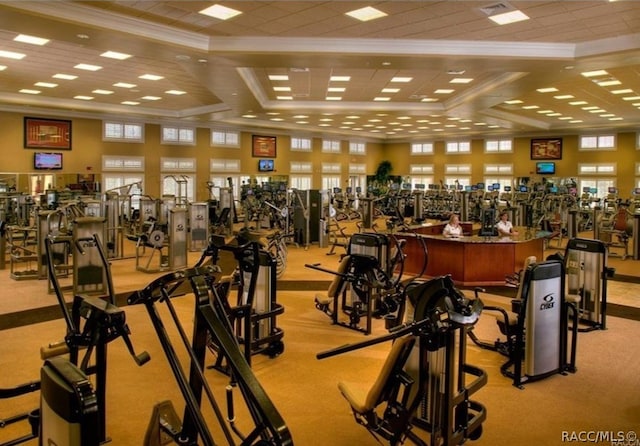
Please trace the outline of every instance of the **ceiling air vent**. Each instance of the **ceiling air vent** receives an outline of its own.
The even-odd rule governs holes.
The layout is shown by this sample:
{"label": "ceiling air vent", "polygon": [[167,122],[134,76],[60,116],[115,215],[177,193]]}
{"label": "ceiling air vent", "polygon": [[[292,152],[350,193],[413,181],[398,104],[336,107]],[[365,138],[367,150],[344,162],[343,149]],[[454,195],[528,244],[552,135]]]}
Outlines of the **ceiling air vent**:
{"label": "ceiling air vent", "polygon": [[499,2],[491,4],[479,8],[479,10],[488,16],[491,16],[515,10],[515,8],[506,2]]}

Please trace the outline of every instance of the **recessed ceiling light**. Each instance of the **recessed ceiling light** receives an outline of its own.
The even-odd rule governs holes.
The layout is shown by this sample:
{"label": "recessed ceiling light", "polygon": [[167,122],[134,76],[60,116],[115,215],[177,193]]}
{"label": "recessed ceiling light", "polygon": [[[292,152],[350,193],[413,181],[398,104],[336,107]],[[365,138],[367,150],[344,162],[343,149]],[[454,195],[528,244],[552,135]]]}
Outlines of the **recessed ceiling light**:
{"label": "recessed ceiling light", "polygon": [[330,127],[331,125],[332,124],[324,123],[320,123],[322,124],[318,124],[318,126],[323,127]]}
{"label": "recessed ceiling light", "polygon": [[433,92],[436,94],[449,94],[455,91],[454,89],[438,89]]}
{"label": "recessed ceiling light", "polygon": [[372,100],[377,101],[381,101],[379,102],[386,101],[390,101],[391,98],[389,97],[376,97]]}
{"label": "recessed ceiling light", "polygon": [[629,97],[623,97],[622,99],[626,101],[629,101],[640,100],[640,96],[631,96]]}
{"label": "recessed ceiling light", "polygon": [[137,86],[136,84],[127,83],[123,82],[118,82],[113,84],[114,87],[125,88],[129,88],[127,89],[133,88]]}
{"label": "recessed ceiling light", "polygon": [[121,104],[126,105],[138,105],[141,103],[134,101],[124,101],[122,102],[121,103]]}
{"label": "recessed ceiling light", "polygon": [[380,91],[383,93],[396,93],[400,91],[400,89],[398,88],[384,88]]}
{"label": "recessed ceiling light", "polygon": [[547,114],[547,116],[552,117],[563,116],[561,115],[563,114],[555,112],[557,113],[551,113]]}
{"label": "recessed ceiling light", "polygon": [[76,37],[80,39],[89,39],[90,37],[89,35],[80,33],[81,34],[76,34]]}
{"label": "recessed ceiling light", "polygon": [[338,101],[342,100],[342,97],[332,96],[327,96],[325,99],[328,101]]}
{"label": "recessed ceiling light", "polygon": [[86,64],[82,63],[74,66],[74,68],[89,71],[97,71],[103,68],[100,66],[90,64]]}
{"label": "recessed ceiling light", "polygon": [[421,102],[436,102],[439,100],[435,98],[426,97],[421,99]]}
{"label": "recessed ceiling light", "polygon": [[278,112],[268,112],[266,113],[267,115],[276,116],[281,114]]}
{"label": "recessed ceiling light", "polygon": [[351,77],[352,76],[343,76],[333,75],[331,76],[330,77],[330,81],[333,82],[341,82],[350,81]]}
{"label": "recessed ceiling light", "polygon": [[536,105],[528,105],[526,106],[522,106],[523,109],[528,110],[538,109],[540,107]]}
{"label": "recessed ceiling light", "polygon": [[353,115],[349,115],[345,117],[348,119],[359,119],[360,117],[361,116]]}
{"label": "recessed ceiling light", "polygon": [[467,84],[473,81],[475,79],[471,78],[455,78],[450,80],[450,83],[457,84]]}
{"label": "recessed ceiling light", "polygon": [[595,70],[593,71],[589,71],[580,73],[585,77],[595,77],[604,76],[610,74],[605,70]]}
{"label": "recessed ceiling light", "polygon": [[362,8],[345,13],[347,15],[356,19],[364,22],[387,16],[387,14],[373,7],[368,6],[363,8]]}
{"label": "recessed ceiling light", "polygon": [[565,99],[570,99],[574,98],[574,96],[569,94],[565,94],[567,95],[557,95],[553,97],[556,99],[562,100]]}
{"label": "recessed ceiling light", "polygon": [[25,43],[42,46],[49,42],[49,39],[32,36],[28,35],[20,34],[13,39],[13,40],[19,42]]}
{"label": "recessed ceiling light", "polygon": [[507,100],[509,101],[504,101],[504,103],[510,105],[523,103],[523,101],[521,100]]}
{"label": "recessed ceiling light", "polygon": [[619,80],[615,79],[608,79],[610,80],[605,80],[597,82],[596,81],[597,85],[604,87],[608,86],[621,85],[621,83]]}
{"label": "recessed ceiling light", "polygon": [[22,89],[18,91],[21,93],[30,94],[34,95],[39,94],[42,92],[38,90],[28,89]]}
{"label": "recessed ceiling light", "polygon": [[256,118],[257,118],[257,115],[253,114],[243,114],[242,117],[245,118],[251,119]]}
{"label": "recessed ceiling light", "polygon": [[8,66],[0,65],[0,71],[2,71],[6,69],[7,67]]}
{"label": "recessed ceiling light", "polygon": [[569,120],[573,119],[573,117],[563,116],[558,118],[560,120]]}
{"label": "recessed ceiling light", "polygon": [[99,56],[118,60],[125,60],[133,56],[128,54],[112,51],[107,51],[103,53]]}
{"label": "recessed ceiling light", "polygon": [[310,122],[308,121],[300,120],[302,121],[295,121],[297,125],[298,124],[307,124]]}
{"label": "recessed ceiling light", "polygon": [[308,115],[294,115],[293,118],[296,119],[305,119],[309,117]]}
{"label": "recessed ceiling light", "polygon": [[52,76],[53,78],[67,80],[73,80],[78,78],[78,76],[74,75],[67,74],[61,73],[57,73]]}
{"label": "recessed ceiling light", "polygon": [[114,93],[113,91],[109,90],[100,89],[96,89],[92,91],[92,93],[104,95],[109,95]]}
{"label": "recessed ceiling light", "polygon": [[270,118],[270,120],[276,122],[280,122],[284,121],[284,119],[279,117],[273,117],[275,118]]}
{"label": "recessed ceiling light", "polygon": [[38,82],[34,84],[35,86],[49,88],[54,88],[58,86],[58,84],[54,83],[42,82]]}
{"label": "recessed ceiling light", "polygon": [[518,22],[527,20],[530,18],[526,14],[519,10],[515,10],[499,14],[494,14],[488,18],[499,25],[504,25]]}
{"label": "recessed ceiling light", "polygon": [[619,121],[625,119],[621,117],[615,117],[613,118],[609,118],[610,121]]}
{"label": "recessed ceiling light", "polygon": [[603,118],[608,118],[616,116],[614,115],[616,114],[606,113],[608,114],[603,114],[599,116]]}
{"label": "recessed ceiling light", "polygon": [[572,123],[581,123],[584,121],[582,120],[572,120],[568,122]]}
{"label": "recessed ceiling light", "polygon": [[222,20],[227,20],[236,16],[243,12],[237,10],[220,5],[215,4],[211,6],[200,11],[198,13]]}
{"label": "recessed ceiling light", "polygon": [[283,86],[274,86],[273,89],[275,91],[283,92],[284,91],[288,92],[291,91],[291,87]]}
{"label": "recessed ceiling light", "polygon": [[276,99],[279,100],[293,100],[293,97],[291,96],[277,96]]}
{"label": "recessed ceiling light", "polygon": [[27,56],[24,54],[10,51],[0,50],[0,57],[2,57],[11,59],[20,60]]}
{"label": "recessed ceiling light", "polygon": [[169,90],[165,91],[166,94],[177,95],[182,95],[186,94],[186,91],[176,90]]}
{"label": "recessed ceiling light", "polygon": [[614,94],[622,94],[631,93],[634,91],[631,89],[622,89],[618,90],[612,90],[611,93]]}
{"label": "recessed ceiling light", "polygon": [[554,92],[558,91],[558,89],[554,87],[547,87],[545,88],[540,88],[535,91],[537,91],[541,93]]}
{"label": "recessed ceiling light", "polygon": [[395,76],[390,81],[390,82],[407,83],[412,81],[413,79],[413,77],[409,77]]}
{"label": "recessed ceiling light", "polygon": [[147,73],[140,76],[138,77],[141,79],[156,81],[159,80],[164,79],[164,76],[156,75]]}
{"label": "recessed ceiling light", "polygon": [[597,108],[599,109],[591,110],[590,109],[589,113],[597,114],[602,113],[606,113],[606,111],[607,110],[603,109]]}
{"label": "recessed ceiling light", "polygon": [[84,100],[89,101],[94,99],[94,97],[82,95],[77,95],[73,97],[75,98],[73,99]]}
{"label": "recessed ceiling light", "polygon": [[155,96],[144,96],[140,99],[154,101],[162,99],[161,97]]}
{"label": "recessed ceiling light", "polygon": [[289,79],[288,75],[284,75],[274,74],[273,75],[269,75],[268,78],[273,81],[288,81]]}
{"label": "recessed ceiling light", "polygon": [[346,88],[344,87],[330,87],[326,90],[329,92],[342,92],[346,91]]}
{"label": "recessed ceiling light", "polygon": [[588,103],[585,101],[573,101],[568,103],[571,105],[585,105]]}

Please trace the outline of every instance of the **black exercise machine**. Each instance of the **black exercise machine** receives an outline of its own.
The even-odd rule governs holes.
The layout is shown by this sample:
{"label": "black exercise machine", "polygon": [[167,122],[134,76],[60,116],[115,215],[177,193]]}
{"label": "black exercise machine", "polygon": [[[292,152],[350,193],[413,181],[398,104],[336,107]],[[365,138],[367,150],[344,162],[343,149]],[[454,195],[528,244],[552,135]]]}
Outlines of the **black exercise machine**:
{"label": "black exercise machine", "polygon": [[[318,360],[392,340],[394,344],[380,375],[362,401],[344,382],[338,385],[343,396],[348,400],[356,421],[368,429],[377,440],[381,436],[394,446],[409,442],[422,446],[452,446],[480,438],[482,431],[482,424],[486,417],[486,409],[481,403],[471,400],[471,396],[487,383],[487,376],[484,371],[466,362],[466,332],[479,318],[483,305],[480,299],[468,300],[456,289],[449,275],[428,280],[416,280],[409,284],[405,291],[413,312],[406,310],[411,320],[391,330],[390,334],[359,343],[344,346],[317,354]],[[470,382],[468,376],[475,377]]]}
{"label": "black exercise machine", "polygon": [[[211,275],[205,277],[208,285],[215,290],[222,300],[224,308],[238,340],[243,347],[246,360],[250,365],[252,355],[265,354],[272,358],[278,356],[284,351],[283,330],[276,325],[276,318],[284,312],[284,307],[277,302],[276,285],[276,261],[270,253],[261,248],[259,239],[250,239],[244,230],[236,237],[229,239],[219,235],[211,235],[207,247],[196,264],[196,268],[206,264],[217,266],[221,251],[230,252],[238,264],[231,276],[222,278]],[[224,357],[218,354],[213,368],[223,371],[227,371],[222,362]],[[229,303],[232,289],[237,290],[237,298],[234,304]],[[212,343],[209,348],[215,355],[218,347]]]}
{"label": "black exercise machine", "polygon": [[[167,440],[183,445],[194,446],[200,444],[211,446],[217,444],[201,407],[203,390],[228,445],[235,445],[234,434],[240,439],[242,445],[289,445],[293,444],[288,428],[274,405],[254,375],[246,358],[239,346],[222,299],[215,288],[208,284],[217,270],[212,265],[182,270],[164,275],[150,283],[147,287],[132,294],[128,299],[129,305],[141,304],[145,306],[185,401],[184,415],[181,421],[170,402],[164,402],[155,407],[144,442],[144,446],[158,446],[167,444]],[[249,433],[244,435],[235,423],[235,412],[232,391],[232,387],[227,387],[227,418],[223,415],[203,371],[207,345],[210,341],[219,347],[219,354],[225,358],[234,384],[238,387],[254,424]],[[193,337],[189,340],[172,302],[176,292],[183,295],[185,287],[189,287],[195,298]],[[186,373],[156,306],[160,302],[164,302],[189,356],[189,374]]]}

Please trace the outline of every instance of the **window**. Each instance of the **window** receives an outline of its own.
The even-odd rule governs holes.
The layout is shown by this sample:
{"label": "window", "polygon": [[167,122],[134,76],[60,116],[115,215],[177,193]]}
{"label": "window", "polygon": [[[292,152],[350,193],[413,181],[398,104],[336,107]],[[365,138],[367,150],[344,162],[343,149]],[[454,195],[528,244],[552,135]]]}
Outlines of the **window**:
{"label": "window", "polygon": [[485,175],[513,175],[513,164],[484,164],[484,171]]}
{"label": "window", "polygon": [[290,187],[294,189],[303,190],[308,190],[312,189],[312,176],[292,175],[290,177]]}
{"label": "window", "polygon": [[471,165],[469,164],[446,164],[445,167],[445,174],[448,175],[459,173],[459,174],[470,175],[471,173]]}
{"label": "window", "polygon": [[348,172],[350,173],[361,174],[365,174],[366,172],[366,165],[364,164],[349,163],[348,168]]}
{"label": "window", "polygon": [[595,163],[591,164],[578,164],[578,175],[615,175],[617,171],[617,167],[615,163]]}
{"label": "window", "polygon": [[308,162],[292,161],[290,164],[290,172],[293,173],[312,173],[312,163]]}
{"label": "window", "polygon": [[210,172],[240,172],[241,165],[239,159],[210,159]]}
{"label": "window", "polygon": [[295,137],[291,137],[291,151],[297,151],[312,152],[312,139],[310,138]]}
{"label": "window", "polygon": [[103,121],[103,140],[106,141],[135,142],[135,143],[144,142],[144,125],[137,123],[129,123],[113,121]]}
{"label": "window", "polygon": [[321,168],[322,173],[340,173],[341,171],[341,164],[339,163],[322,163]]}
{"label": "window", "polygon": [[428,185],[434,183],[434,179],[433,176],[429,176],[421,175],[416,176],[412,175],[410,179],[410,182],[413,190],[417,189],[416,188],[416,185],[423,185],[424,187],[423,191],[424,190],[428,189]]}
{"label": "window", "polygon": [[445,183],[449,186],[466,186],[470,185],[471,177],[471,165],[467,164],[445,164]]}
{"label": "window", "polygon": [[335,188],[342,188],[341,179],[342,178],[338,175],[323,175],[322,178],[322,185],[321,189],[326,190],[332,191],[334,187]]}
{"label": "window", "polygon": [[162,173],[162,195],[174,195],[176,198],[176,204],[185,204],[194,200],[195,192],[195,180],[196,162],[195,158],[169,158],[161,157],[160,169]]}
{"label": "window", "polygon": [[195,128],[185,127],[162,126],[161,131],[161,144],[166,144],[195,145]]}
{"label": "window", "polygon": [[490,153],[513,153],[513,141],[510,139],[502,139],[500,140],[485,140],[485,152]]}
{"label": "window", "polygon": [[445,151],[447,154],[464,153],[471,153],[471,145],[470,141],[447,141]]}
{"label": "window", "polygon": [[129,171],[144,172],[145,168],[145,162],[144,157],[122,156],[110,156],[104,155],[102,158],[102,171]]}
{"label": "window", "polygon": [[616,146],[616,139],[614,135],[592,135],[588,136],[581,136],[580,141],[579,150],[615,150]]}
{"label": "window", "polygon": [[240,136],[239,132],[235,131],[231,131],[211,129],[211,146],[222,146],[239,148],[240,144]]}
{"label": "window", "polygon": [[615,179],[611,178],[580,178],[578,182],[578,187],[580,194],[586,188],[590,188],[591,191],[595,190],[595,193],[590,193],[591,197],[596,197],[601,199],[605,199],[608,193],[609,187],[615,187]]}
{"label": "window", "polygon": [[433,154],[434,148],[434,144],[431,142],[424,142],[420,143],[412,143],[411,146],[411,154],[414,155],[429,154]]}
{"label": "window", "polygon": [[167,158],[163,157],[161,160],[161,172],[195,172],[196,168],[196,162],[195,158]]}
{"label": "window", "polygon": [[434,170],[434,166],[431,164],[411,164],[410,167],[410,173],[411,175],[420,174],[433,174]]}
{"label": "window", "polygon": [[340,153],[341,151],[341,144],[340,140],[323,140],[322,143],[322,152],[329,153]]}
{"label": "window", "polygon": [[513,190],[513,177],[485,177],[484,179],[485,187],[498,183],[500,186],[499,192],[505,192],[505,186],[512,187],[511,193]]}
{"label": "window", "polygon": [[220,188],[225,187],[229,187],[229,179],[231,180],[231,184],[233,188],[233,197],[235,201],[240,200],[241,190],[241,184],[249,184],[249,176],[229,175],[223,175],[225,176],[211,174],[209,186],[210,194],[216,199],[220,199]]}
{"label": "window", "polygon": [[366,155],[366,144],[363,142],[349,142],[349,153],[351,154]]}
{"label": "window", "polygon": [[471,186],[471,176],[445,176],[444,182],[448,187],[453,188],[460,188],[464,189],[464,186]]}

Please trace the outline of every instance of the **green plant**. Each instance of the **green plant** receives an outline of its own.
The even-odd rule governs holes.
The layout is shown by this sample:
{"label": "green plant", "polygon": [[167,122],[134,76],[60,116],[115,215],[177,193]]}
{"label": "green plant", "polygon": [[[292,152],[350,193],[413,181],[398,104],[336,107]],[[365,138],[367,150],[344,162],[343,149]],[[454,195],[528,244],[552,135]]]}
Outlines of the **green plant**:
{"label": "green plant", "polygon": [[374,177],[376,182],[380,185],[386,185],[389,178],[390,172],[391,174],[393,168],[391,162],[387,160],[383,160],[385,161],[381,161],[376,170]]}

